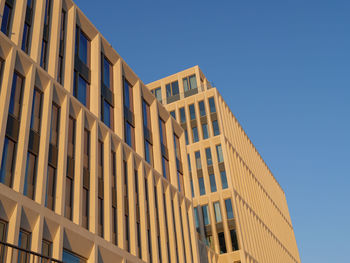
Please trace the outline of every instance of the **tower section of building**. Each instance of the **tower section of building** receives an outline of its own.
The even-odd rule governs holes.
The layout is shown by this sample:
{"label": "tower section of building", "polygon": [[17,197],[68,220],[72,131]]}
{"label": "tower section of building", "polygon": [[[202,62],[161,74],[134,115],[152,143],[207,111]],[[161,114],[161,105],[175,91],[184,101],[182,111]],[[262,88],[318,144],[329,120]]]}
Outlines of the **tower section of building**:
{"label": "tower section of building", "polygon": [[[189,163],[191,192],[193,199],[195,221],[201,255],[206,253],[210,262],[300,262],[297,246],[284,192],[216,88],[211,85],[199,68],[196,66],[146,85],[159,101],[163,103],[171,114],[180,124],[184,130],[185,140],[187,147],[187,156]],[[207,249],[203,249],[203,244],[207,244]]]}

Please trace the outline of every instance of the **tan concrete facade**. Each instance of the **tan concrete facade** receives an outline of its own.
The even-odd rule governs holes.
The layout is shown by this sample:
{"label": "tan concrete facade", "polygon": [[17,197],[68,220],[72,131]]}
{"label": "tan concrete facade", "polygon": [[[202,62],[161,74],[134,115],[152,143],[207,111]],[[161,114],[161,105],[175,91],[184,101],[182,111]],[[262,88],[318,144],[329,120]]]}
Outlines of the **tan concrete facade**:
{"label": "tan concrete facade", "polygon": [[[10,15],[1,21],[0,44],[1,72],[0,109],[0,217],[1,234],[0,241],[59,260],[66,260],[65,252],[85,262],[200,262],[193,211],[184,135],[181,127],[155,98],[131,69],[71,0],[35,0],[31,7],[26,0],[0,0],[0,8],[5,14],[10,9]],[[16,262],[18,254],[8,248],[5,253],[0,246],[0,260],[7,262]],[[108,88],[104,78],[108,71]],[[108,125],[102,121],[108,115]],[[23,235],[30,241],[24,244]]]}
{"label": "tan concrete facade", "polygon": [[[146,85],[166,107],[181,125],[187,134],[187,152],[190,162],[190,180],[193,185],[193,206],[198,214],[196,220],[198,238],[202,241],[198,244],[206,243],[209,262],[240,262],[244,263],[261,262],[300,262],[298,250],[284,192],[216,88],[212,87],[198,66],[188,69]],[[227,210],[225,200],[232,200],[233,215]],[[222,158],[217,154],[216,148],[220,144],[222,149]],[[238,246],[230,232],[233,228],[236,233]],[[227,185],[221,175],[222,171],[226,171]],[[208,161],[207,149],[211,149],[211,156]],[[221,219],[217,220],[218,209],[221,211]],[[211,106],[214,100],[215,110]]]}

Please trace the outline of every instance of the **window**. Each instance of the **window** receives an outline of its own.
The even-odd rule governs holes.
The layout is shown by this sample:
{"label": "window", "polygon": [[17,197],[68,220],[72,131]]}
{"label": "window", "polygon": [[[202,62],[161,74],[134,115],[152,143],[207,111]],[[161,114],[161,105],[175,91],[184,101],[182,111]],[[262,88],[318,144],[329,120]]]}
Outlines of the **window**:
{"label": "window", "polygon": [[73,94],[82,104],[89,108],[90,100],[90,84],[88,78],[90,77],[85,74],[87,73],[82,73],[84,70],[81,69],[85,67],[88,71],[90,67],[90,41],[81,29],[77,25],[76,29],[75,58],[79,63],[76,64],[83,64],[79,67],[75,67],[74,77],[74,81]]}
{"label": "window", "polygon": [[202,125],[203,139],[208,139],[209,137],[208,127],[207,123],[203,123]]}
{"label": "window", "polygon": [[[32,234],[22,229],[20,229],[19,236],[18,247],[19,247],[25,250],[30,250],[31,235]],[[20,263],[24,263],[29,262],[30,258],[30,256],[29,254],[18,250],[18,262]]]}
{"label": "window", "polygon": [[130,147],[135,148],[135,136],[134,125],[133,100],[133,89],[129,82],[124,77],[124,111],[125,115],[124,113],[125,132],[125,141]]}
{"label": "window", "polygon": [[61,22],[60,41],[59,51],[58,62],[58,72],[57,79],[60,84],[63,85],[64,73],[64,56],[65,48],[66,28],[66,12],[63,8],[62,10],[61,13]]}
{"label": "window", "polygon": [[210,219],[208,205],[203,205],[202,208],[203,218],[203,222],[205,226],[210,224]]}
{"label": "window", "polygon": [[75,141],[76,123],[75,119],[73,117],[69,116],[68,129],[68,140],[67,161],[67,171],[66,178],[65,199],[65,215],[68,219],[72,220],[73,208],[74,179],[75,157]]}
{"label": "window", "polygon": [[190,104],[192,105],[189,105],[190,116],[190,120],[195,120],[196,118],[196,116],[194,104]]}
{"label": "window", "polygon": [[50,140],[50,144],[54,146],[58,147],[59,126],[60,112],[60,108],[57,104],[53,103],[52,105],[51,120]]}
{"label": "window", "polygon": [[213,165],[211,151],[209,147],[205,149],[206,154],[207,164],[209,166]]}
{"label": "window", "polygon": [[82,226],[86,228],[87,230],[89,227],[89,209],[90,205],[89,198],[90,176],[90,132],[86,129],[84,129],[84,144],[83,165],[83,204],[82,211],[83,209],[82,218]]}
{"label": "window", "polygon": [[30,128],[37,133],[41,132],[40,131],[41,121],[41,117],[42,99],[43,95],[41,91],[37,88],[34,88],[33,99],[32,107],[31,120]]}
{"label": "window", "polygon": [[210,174],[209,176],[211,189],[211,192],[216,192],[217,190],[216,182],[215,180],[215,176],[214,174]]}
{"label": "window", "polygon": [[24,82],[24,78],[21,76],[16,72],[14,72],[12,86],[11,90],[11,94],[9,108],[9,112],[12,116],[18,120],[20,119],[21,109],[22,103],[22,99]]}
{"label": "window", "polygon": [[30,198],[34,200],[34,195],[36,178],[37,170],[37,156],[32,153],[28,151],[27,156],[27,162],[25,175],[24,190],[23,194]]}
{"label": "window", "polygon": [[111,182],[112,190],[112,241],[116,246],[118,243],[117,231],[118,227],[117,205],[117,186],[116,163],[116,151],[115,153],[112,149],[111,153],[112,167],[112,184]]}
{"label": "window", "polygon": [[[32,18],[31,15],[29,19],[27,19],[27,15],[24,24],[22,42],[22,47],[21,47],[24,52],[28,53],[29,51],[30,38],[32,22]],[[27,0],[27,10],[30,10],[31,14],[33,9],[33,4],[34,0]]]}
{"label": "window", "polygon": [[212,122],[213,128],[213,132],[215,137],[216,136],[220,134],[220,132],[218,122],[219,121],[215,120]]}
{"label": "window", "polygon": [[14,171],[15,165],[16,146],[16,142],[13,141],[6,136],[5,135],[5,140],[4,144],[3,153],[0,172],[0,182],[10,187],[12,184],[12,179]]}
{"label": "window", "polygon": [[210,97],[212,98],[209,98],[209,104],[210,112],[212,113],[216,112],[215,101],[214,102],[214,97]]}
{"label": "window", "polygon": [[206,115],[205,107],[204,102],[205,101],[200,101],[199,103],[200,115],[201,117]]}
{"label": "window", "polygon": [[230,232],[231,239],[232,245],[232,250],[234,251],[239,250],[238,242],[237,238],[236,231],[235,229],[231,229]]}
{"label": "window", "polygon": [[195,75],[194,75],[187,77],[183,79],[183,83],[184,89],[185,92],[192,89],[197,89],[197,84]]}
{"label": "window", "polygon": [[199,217],[198,210],[198,206],[194,207],[194,212],[195,222],[195,226],[198,232],[199,232]]}
{"label": "window", "polygon": [[150,107],[148,103],[147,103],[144,99],[142,103],[143,115],[143,119],[144,135],[145,155],[145,157],[146,161],[152,165],[153,165],[153,145],[152,138],[151,133],[152,135],[151,128],[150,108]]}
{"label": "window", "polygon": [[43,239],[42,242],[42,255],[47,257],[51,258],[52,254],[52,243],[49,241]]}
{"label": "window", "polygon": [[227,180],[226,173],[225,171],[221,171],[220,173],[221,177],[222,188],[225,189],[229,188],[228,187],[228,183]]}
{"label": "window", "polygon": [[45,3],[45,7],[44,24],[43,33],[42,44],[41,53],[40,66],[46,70],[47,69],[48,61],[47,62],[48,56],[48,46],[50,30],[51,15],[51,11],[52,1],[50,0],[46,0]]}
{"label": "window", "polygon": [[201,196],[206,194],[205,187],[204,178],[202,177],[198,177],[198,181],[200,193]]}
{"label": "window", "polygon": [[195,158],[196,166],[197,170],[202,169],[201,158],[200,153],[201,152],[197,151],[195,153]]}
{"label": "window", "polygon": [[220,204],[219,202],[215,202],[214,204],[214,208],[216,223],[218,223],[222,222],[222,217],[220,208]]}
{"label": "window", "polygon": [[195,143],[199,141],[198,130],[198,129],[196,126],[192,128],[193,139],[193,143]]}
{"label": "window", "polygon": [[[113,105],[110,104],[110,101],[114,99],[112,98],[105,98],[105,96],[108,97],[108,95],[104,95],[104,89],[108,89],[111,91],[113,90],[112,78],[113,74],[112,66],[111,64],[106,57],[102,54],[101,76],[103,85],[102,86],[101,95],[102,93],[101,100],[101,107],[102,105],[101,113],[102,117],[101,115],[102,120],[109,128],[113,129],[114,117],[114,109]],[[113,93],[112,91],[110,95],[113,97]]]}
{"label": "window", "polygon": [[232,204],[231,199],[226,199],[225,202],[226,211],[227,215],[227,219],[232,219],[234,218]]}
{"label": "window", "polygon": [[191,155],[187,154],[188,162],[188,168],[191,173],[192,168],[191,167],[191,163],[190,156]]}
{"label": "window", "polygon": [[185,138],[185,142],[187,146],[189,144],[189,140],[188,133],[187,129],[184,129]]}
{"label": "window", "polygon": [[227,253],[226,246],[225,237],[224,232],[219,232],[221,233],[218,233],[219,244],[220,248],[220,254]]}
{"label": "window", "polygon": [[218,163],[224,162],[223,151],[222,153],[222,148],[221,144],[217,145],[216,144],[216,149],[217,153]]}
{"label": "window", "polygon": [[86,263],[87,261],[81,257],[71,252],[64,249],[63,250],[63,254],[62,261],[66,263]]}
{"label": "window", "polygon": [[185,123],[186,121],[186,119],[185,108],[181,107],[183,108],[180,108],[180,119],[181,123]]}
{"label": "window", "polygon": [[[6,242],[6,233],[7,223],[1,220],[0,221],[0,241],[5,242]],[[6,251],[4,246],[0,246],[0,262],[4,262],[4,258],[5,252]]]}
{"label": "window", "polygon": [[46,201],[45,206],[50,209],[53,210],[54,210],[55,205],[55,201],[56,179],[56,170],[53,166],[49,165],[48,164],[47,182],[46,197]]}
{"label": "window", "polygon": [[3,13],[2,17],[1,30],[5,35],[10,36],[10,32],[11,22],[12,16],[13,6],[8,3],[10,1],[6,1],[5,4]]}
{"label": "window", "polygon": [[159,102],[162,102],[162,98],[161,89],[160,87],[155,89],[154,88],[153,93],[154,95]]}
{"label": "window", "polygon": [[167,84],[166,85],[166,92],[167,98],[173,96],[175,96],[179,94],[179,88],[178,81],[174,81],[174,82]]}

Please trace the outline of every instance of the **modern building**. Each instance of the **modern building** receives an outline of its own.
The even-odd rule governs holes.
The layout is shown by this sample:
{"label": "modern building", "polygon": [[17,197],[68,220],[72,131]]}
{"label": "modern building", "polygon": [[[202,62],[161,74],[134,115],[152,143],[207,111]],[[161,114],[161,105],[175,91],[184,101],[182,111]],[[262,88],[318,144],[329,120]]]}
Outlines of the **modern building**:
{"label": "modern building", "polygon": [[[196,67],[153,83],[147,87],[71,0],[0,0],[0,141],[0,262],[97,262],[102,263],[117,262],[300,262],[284,193],[232,115],[215,88],[210,89],[204,76]],[[159,88],[164,96],[161,104],[158,89],[153,96],[149,89]],[[170,116],[182,118],[184,112],[185,120],[180,123]]]}
{"label": "modern building", "polygon": [[216,88],[211,85],[198,66],[196,66],[146,85],[159,101],[163,103],[174,119],[178,121],[184,130],[190,174],[191,194],[193,198],[194,215],[198,238],[200,242],[200,252],[204,253],[201,244],[206,244],[214,253],[208,253],[209,258],[221,262],[274,262],[279,263],[300,262],[297,246],[284,192],[269,169]]}

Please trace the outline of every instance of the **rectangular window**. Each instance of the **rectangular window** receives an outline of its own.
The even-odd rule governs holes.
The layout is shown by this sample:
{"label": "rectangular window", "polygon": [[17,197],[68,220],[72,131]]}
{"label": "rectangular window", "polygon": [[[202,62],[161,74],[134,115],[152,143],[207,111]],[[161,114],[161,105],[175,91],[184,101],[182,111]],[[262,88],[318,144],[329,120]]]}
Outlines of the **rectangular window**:
{"label": "rectangular window", "polygon": [[199,217],[198,210],[198,206],[194,207],[194,214],[195,222],[195,226],[198,232],[199,232]]}
{"label": "rectangular window", "polygon": [[184,129],[185,138],[185,142],[187,146],[189,144],[189,140],[188,133],[187,129]]}
{"label": "rectangular window", "polygon": [[212,98],[209,98],[209,104],[210,112],[212,113],[216,112],[215,101],[214,102],[214,97],[210,97]]}
{"label": "rectangular window", "polygon": [[231,239],[232,245],[232,250],[234,251],[239,250],[238,242],[237,238],[236,231],[235,229],[231,229],[230,232]]}
{"label": "rectangular window", "polygon": [[176,115],[174,110],[172,111],[170,111],[170,115],[176,120]]}
{"label": "rectangular window", "polygon": [[21,47],[24,52],[29,53],[30,37],[31,33],[32,21],[33,6],[34,2],[33,0],[27,0],[27,4],[26,9],[28,14],[28,12],[32,15],[28,16],[26,15],[23,31],[22,44],[22,46]]}
{"label": "rectangular window", "polygon": [[68,140],[67,161],[67,167],[66,182],[65,209],[65,215],[68,219],[72,220],[73,208],[73,199],[74,179],[75,157],[75,142],[76,122],[74,118],[70,116],[69,115],[68,132]]}
{"label": "rectangular window", "polygon": [[61,27],[60,36],[59,52],[58,61],[58,72],[57,79],[60,84],[63,85],[64,75],[64,56],[65,48],[66,28],[66,11],[63,9],[62,8],[61,15],[61,22],[60,29]]}
{"label": "rectangular window", "polygon": [[68,263],[86,263],[87,261],[81,257],[74,253],[70,251],[63,249],[63,252],[62,261]]}
{"label": "rectangular window", "polygon": [[12,16],[13,8],[12,4],[9,3],[7,3],[11,1],[6,1],[4,6],[4,10],[2,16],[1,30],[5,35],[10,36],[10,29],[12,21]]}
{"label": "rectangular window", "polygon": [[117,235],[118,229],[117,225],[118,227],[117,204],[117,173],[116,168],[117,170],[116,159],[116,152],[112,151],[111,150],[112,170],[112,182],[111,187],[112,185],[112,241],[116,246],[118,243],[118,237]]}
{"label": "rectangular window", "polygon": [[212,123],[214,136],[216,136],[220,134],[219,125],[217,120],[214,120]]}
{"label": "rectangular window", "polygon": [[47,186],[46,193],[46,207],[54,211],[55,205],[55,200],[56,182],[56,168],[50,165],[48,165],[47,182],[46,188]]}
{"label": "rectangular window", "polygon": [[181,123],[185,123],[186,121],[185,107],[184,109],[183,107],[179,109],[180,111],[180,119]]}
{"label": "rectangular window", "polygon": [[211,151],[209,147],[205,149],[206,155],[207,165],[209,166],[213,165]]}
{"label": "rectangular window", "polygon": [[107,98],[105,98],[103,94],[104,94],[103,89],[107,88],[108,89],[112,91],[112,97],[113,95],[113,69],[112,65],[106,57],[102,54],[101,55],[102,58],[101,73],[102,90],[101,92],[102,96],[101,97],[101,106],[102,106],[101,110],[102,120],[109,128],[113,129],[114,117],[114,110],[113,106],[109,103]]}
{"label": "rectangular window", "polygon": [[227,253],[225,238],[224,232],[219,232],[221,233],[218,233],[219,244],[220,248],[220,254]]}
{"label": "rectangular window", "polygon": [[90,132],[86,129],[84,129],[84,146],[83,167],[83,199],[82,226],[86,228],[87,230],[89,227],[89,212],[90,202],[89,198],[90,176]]}
{"label": "rectangular window", "polygon": [[11,90],[10,102],[9,107],[9,112],[12,116],[18,120],[20,119],[21,110],[22,104],[23,90],[24,82],[24,78],[16,72],[14,72],[12,85]]}
{"label": "rectangular window", "polygon": [[52,243],[49,241],[43,239],[42,242],[42,253],[40,253],[44,256],[51,258],[52,256]]}
{"label": "rectangular window", "polygon": [[178,81],[177,81],[170,83],[166,85],[166,90],[167,98],[173,96],[175,96],[179,94],[179,88]]}
{"label": "rectangular window", "polygon": [[190,120],[195,120],[196,118],[196,116],[194,104],[190,104],[192,105],[189,105],[190,116]]}
{"label": "rectangular window", "polygon": [[30,128],[37,133],[39,133],[40,132],[41,120],[42,99],[43,95],[41,91],[37,88],[34,88],[33,99],[32,107],[31,120]]}
{"label": "rectangular window", "polygon": [[15,142],[6,136],[5,137],[2,160],[1,164],[0,173],[0,182],[8,186],[9,188],[12,184],[12,179],[14,172],[15,165],[16,147],[16,142]]}
{"label": "rectangular window", "polygon": [[225,171],[221,171],[220,173],[221,177],[222,189],[226,189],[228,188],[228,184],[227,180],[226,173]]}
{"label": "rectangular window", "polygon": [[46,0],[45,2],[45,6],[44,25],[43,31],[42,46],[41,53],[40,66],[46,70],[47,69],[48,61],[48,47],[50,31],[51,13],[52,0]]}
{"label": "rectangular window", "polygon": [[199,140],[198,132],[198,128],[196,126],[192,128],[193,142],[194,143],[198,142]]}
{"label": "rectangular window", "polygon": [[231,199],[226,199],[225,202],[226,211],[227,215],[227,219],[232,219],[234,218],[232,204]]}
{"label": "rectangular window", "polygon": [[205,187],[204,178],[202,177],[198,177],[198,181],[200,192],[200,194],[201,196],[206,194]]}
{"label": "rectangular window", "polygon": [[50,140],[50,144],[54,146],[58,147],[59,129],[60,110],[60,108],[57,104],[53,103],[52,105],[51,120]]}
{"label": "rectangular window", "polygon": [[35,188],[36,179],[37,169],[37,156],[28,151],[27,158],[26,170],[25,175],[24,190],[23,194],[30,198],[34,200]]}
{"label": "rectangular window", "polygon": [[218,163],[224,162],[223,151],[222,153],[222,148],[221,144],[217,145],[216,144],[216,149],[217,153]]}
{"label": "rectangular window", "polygon": [[194,75],[187,77],[183,79],[183,83],[184,89],[185,92],[192,89],[197,89],[197,84],[195,75]]}
{"label": "rectangular window", "polygon": [[[31,233],[22,229],[21,228],[19,234],[18,247],[19,247],[25,250],[30,250],[31,237]],[[29,254],[18,250],[18,262],[23,263],[29,262],[30,260],[30,256]]]}
{"label": "rectangular window", "polygon": [[199,101],[200,117],[201,115],[201,117],[206,115],[205,107],[204,102],[205,101]]}
{"label": "rectangular window", "polygon": [[197,170],[202,169],[201,159],[200,152],[201,151],[196,151],[195,154],[195,158],[196,166]]}
{"label": "rectangular window", "polygon": [[[0,220],[0,241],[5,242],[6,242],[6,238],[7,224],[5,221]],[[5,252],[6,251],[4,246],[0,246],[0,262],[4,262],[4,258]]]}
{"label": "rectangular window", "polygon": [[209,176],[211,189],[211,192],[216,192],[217,190],[216,182],[215,177],[215,175],[214,174],[210,174]]}
{"label": "rectangular window", "polygon": [[164,178],[168,178],[169,172],[169,162],[163,155],[162,160],[163,176]]}
{"label": "rectangular window", "polygon": [[220,208],[220,204],[219,202],[215,202],[214,204],[214,208],[216,223],[218,223],[222,222],[222,217]]}
{"label": "rectangular window", "polygon": [[153,143],[151,134],[151,124],[150,111],[150,107],[148,103],[144,100],[142,101],[143,115],[144,137],[145,155],[145,157],[146,161],[152,165],[153,165],[153,147],[152,143]]}
{"label": "rectangular window", "polygon": [[209,138],[209,134],[208,127],[207,123],[203,123],[202,125],[203,139],[207,139]]}
{"label": "rectangular window", "polygon": [[124,113],[125,137],[125,141],[128,145],[134,149],[135,147],[135,130],[133,121],[134,121],[133,100],[133,89],[130,83],[124,78],[123,96],[124,98]]}
{"label": "rectangular window", "polygon": [[203,205],[202,208],[203,218],[203,222],[205,226],[210,224],[210,219],[208,205]]}
{"label": "rectangular window", "polygon": [[[84,64],[79,67],[75,68],[74,75],[74,80],[73,95],[85,106],[89,109],[90,101],[90,85],[87,74],[82,72],[90,69],[90,41],[83,31],[77,26],[76,29],[75,55],[75,59],[79,61],[79,64]],[[81,69],[85,67],[85,70]]]}
{"label": "rectangular window", "polygon": [[180,167],[181,160],[180,145],[179,138],[174,132],[174,140],[175,154],[176,160],[177,170],[181,171],[182,169]]}

